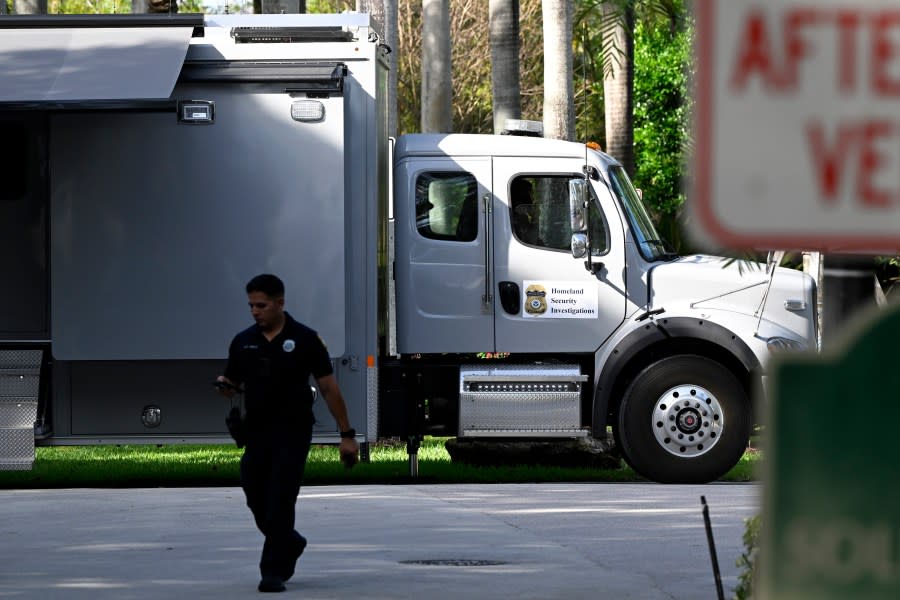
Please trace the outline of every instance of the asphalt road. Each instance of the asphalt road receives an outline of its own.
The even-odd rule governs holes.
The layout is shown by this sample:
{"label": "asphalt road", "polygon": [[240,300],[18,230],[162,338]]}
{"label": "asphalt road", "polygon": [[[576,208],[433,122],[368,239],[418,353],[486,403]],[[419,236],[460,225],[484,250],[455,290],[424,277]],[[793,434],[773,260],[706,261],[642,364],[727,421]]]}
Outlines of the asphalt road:
{"label": "asphalt road", "polygon": [[[352,598],[482,598],[699,600],[717,597],[701,510],[700,495],[707,497],[726,597],[731,598],[738,572],[735,562],[742,549],[743,520],[758,511],[758,484],[723,484],[676,486],[652,484],[574,484],[339,486],[303,488],[297,510],[298,528],[310,541],[284,596],[311,599]],[[132,599],[181,598],[246,598],[259,596],[257,563],[262,541],[238,488],[192,488],[188,489],[0,490],[0,598]]]}

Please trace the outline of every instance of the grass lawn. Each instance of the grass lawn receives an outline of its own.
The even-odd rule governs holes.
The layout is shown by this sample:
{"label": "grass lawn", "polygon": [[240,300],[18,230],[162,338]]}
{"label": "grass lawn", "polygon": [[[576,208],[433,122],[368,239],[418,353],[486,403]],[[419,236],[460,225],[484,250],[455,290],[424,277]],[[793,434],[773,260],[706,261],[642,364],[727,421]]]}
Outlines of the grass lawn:
{"label": "grass lawn", "polygon": [[[33,471],[0,471],[0,489],[56,487],[166,487],[189,486],[239,486],[239,461],[242,451],[231,445],[172,445],[168,446],[69,446],[39,447]],[[426,438],[419,452],[419,478],[410,479],[405,443],[381,443],[370,446],[370,462],[357,465],[353,470],[346,470],[339,461],[336,447],[316,446],[312,448],[306,470],[305,485],[397,483],[502,483],[525,482],[617,482],[642,480],[627,466],[609,470],[532,466],[476,467],[452,463],[444,446],[445,438]],[[750,448],[740,462],[723,480],[748,481],[753,479],[760,452]]]}

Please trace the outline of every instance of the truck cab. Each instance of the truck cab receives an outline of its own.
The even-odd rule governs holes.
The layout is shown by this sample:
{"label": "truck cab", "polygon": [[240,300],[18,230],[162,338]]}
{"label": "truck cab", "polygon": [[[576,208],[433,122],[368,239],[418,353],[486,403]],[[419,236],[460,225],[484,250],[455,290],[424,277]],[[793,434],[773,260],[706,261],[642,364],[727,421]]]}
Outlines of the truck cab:
{"label": "truck cab", "polygon": [[636,189],[617,160],[584,144],[512,135],[403,135],[397,142],[394,158],[397,346],[402,371],[414,370],[424,382],[416,393],[428,399],[425,421],[430,430],[464,438],[520,439],[592,436],[605,439],[609,426],[626,460],[640,473],[659,481],[709,481],[731,468],[746,448],[753,416],[751,398],[772,351],[805,348],[814,337],[814,281],[800,272],[706,256],[677,256],[656,231]]}

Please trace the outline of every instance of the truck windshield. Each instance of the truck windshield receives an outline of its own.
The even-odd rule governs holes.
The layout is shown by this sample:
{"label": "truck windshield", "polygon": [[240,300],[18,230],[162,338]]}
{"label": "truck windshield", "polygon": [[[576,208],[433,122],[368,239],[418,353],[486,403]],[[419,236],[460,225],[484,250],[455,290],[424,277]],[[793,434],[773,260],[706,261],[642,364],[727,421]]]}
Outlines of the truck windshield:
{"label": "truck windshield", "polygon": [[666,242],[660,238],[640,198],[623,168],[619,166],[609,167],[608,174],[613,192],[619,199],[624,209],[632,231],[642,255],[648,260],[653,261],[670,259],[676,257],[676,253],[672,252]]}

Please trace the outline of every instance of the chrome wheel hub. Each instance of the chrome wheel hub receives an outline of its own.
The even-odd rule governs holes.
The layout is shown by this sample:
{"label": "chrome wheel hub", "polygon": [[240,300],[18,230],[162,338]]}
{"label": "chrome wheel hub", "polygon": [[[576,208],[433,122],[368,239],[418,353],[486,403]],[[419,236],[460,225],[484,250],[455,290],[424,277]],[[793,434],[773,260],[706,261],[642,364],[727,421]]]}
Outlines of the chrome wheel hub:
{"label": "chrome wheel hub", "polygon": [[703,387],[694,385],[679,385],[668,390],[655,402],[651,426],[657,441],[665,450],[674,455],[682,457],[695,457],[704,454],[713,448],[720,439],[724,426],[724,417],[721,406],[715,396]]}

